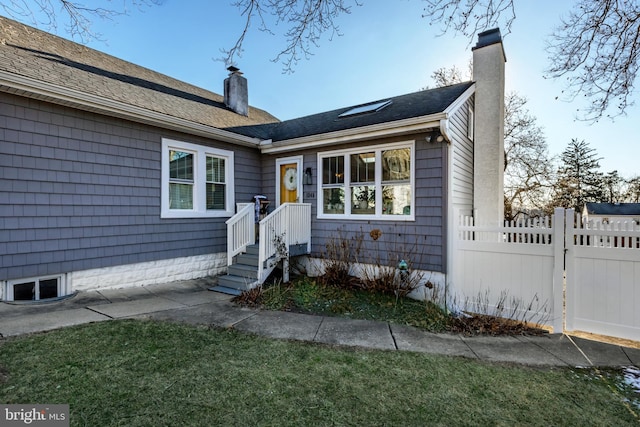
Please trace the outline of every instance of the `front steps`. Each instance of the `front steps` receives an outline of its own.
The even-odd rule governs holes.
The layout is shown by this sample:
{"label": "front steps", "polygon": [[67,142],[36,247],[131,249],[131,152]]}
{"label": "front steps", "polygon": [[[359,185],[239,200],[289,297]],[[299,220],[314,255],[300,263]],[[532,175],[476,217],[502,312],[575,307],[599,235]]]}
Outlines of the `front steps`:
{"label": "front steps", "polygon": [[247,246],[245,253],[238,254],[234,259],[233,264],[228,267],[228,274],[223,276],[218,276],[218,285],[209,289],[215,291],[239,296],[242,291],[252,289],[255,285],[258,279],[258,270],[259,246],[256,244]]}

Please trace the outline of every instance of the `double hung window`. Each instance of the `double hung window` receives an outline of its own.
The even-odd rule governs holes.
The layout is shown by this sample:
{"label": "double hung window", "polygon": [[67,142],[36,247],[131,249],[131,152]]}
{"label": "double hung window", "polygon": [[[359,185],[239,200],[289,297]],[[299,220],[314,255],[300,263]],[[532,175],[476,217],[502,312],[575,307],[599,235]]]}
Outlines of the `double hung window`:
{"label": "double hung window", "polygon": [[233,191],[233,152],[219,149],[176,141],[164,139],[162,145],[162,218],[183,217],[206,217],[229,216],[233,215],[234,198]]}

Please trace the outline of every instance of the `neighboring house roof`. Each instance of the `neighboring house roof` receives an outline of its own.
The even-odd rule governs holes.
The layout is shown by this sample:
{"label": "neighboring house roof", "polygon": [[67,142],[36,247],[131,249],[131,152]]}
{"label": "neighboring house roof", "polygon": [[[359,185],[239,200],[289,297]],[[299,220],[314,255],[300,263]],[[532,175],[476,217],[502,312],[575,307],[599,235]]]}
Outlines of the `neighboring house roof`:
{"label": "neighboring house roof", "polygon": [[455,85],[412,93],[383,99],[365,104],[362,106],[375,106],[384,105],[385,100],[391,102],[377,110],[342,116],[350,110],[359,106],[346,107],[330,111],[270,124],[227,128],[226,130],[236,132],[248,136],[273,140],[274,142],[339,131],[418,117],[422,117],[443,112],[465,92],[472,86],[474,82],[466,82]]}
{"label": "neighboring house roof", "polygon": [[225,107],[223,96],[86,47],[0,16],[0,90],[12,92],[25,93],[16,88],[21,84],[26,87],[40,81],[50,89],[61,88],[69,92],[95,96],[106,102],[115,102],[211,127],[221,128],[277,122],[275,117],[263,110],[250,107],[248,117],[237,114]]}
{"label": "neighboring house roof", "polygon": [[586,212],[591,215],[614,216],[640,216],[640,203],[596,203],[590,202],[585,204]]}

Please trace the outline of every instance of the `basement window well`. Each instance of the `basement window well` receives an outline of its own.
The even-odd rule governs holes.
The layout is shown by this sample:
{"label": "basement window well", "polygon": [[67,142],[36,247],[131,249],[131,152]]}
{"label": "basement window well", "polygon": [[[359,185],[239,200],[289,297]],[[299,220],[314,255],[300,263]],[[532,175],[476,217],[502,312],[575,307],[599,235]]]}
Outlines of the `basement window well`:
{"label": "basement window well", "polygon": [[65,276],[51,276],[35,278],[12,280],[6,282],[4,292],[4,300],[10,302],[40,302],[58,300],[68,295]]}

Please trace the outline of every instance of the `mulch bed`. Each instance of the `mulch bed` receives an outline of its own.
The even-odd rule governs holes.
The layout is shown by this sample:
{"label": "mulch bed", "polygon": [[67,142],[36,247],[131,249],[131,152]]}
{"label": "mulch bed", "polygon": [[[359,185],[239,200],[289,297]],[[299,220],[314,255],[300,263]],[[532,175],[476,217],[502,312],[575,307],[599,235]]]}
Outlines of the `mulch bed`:
{"label": "mulch bed", "polygon": [[488,315],[471,314],[468,318],[464,316],[451,318],[449,328],[450,332],[462,334],[470,336],[481,335],[489,335],[493,336],[506,335],[512,336],[515,335],[527,335],[540,336],[548,333],[548,331],[525,323]]}

